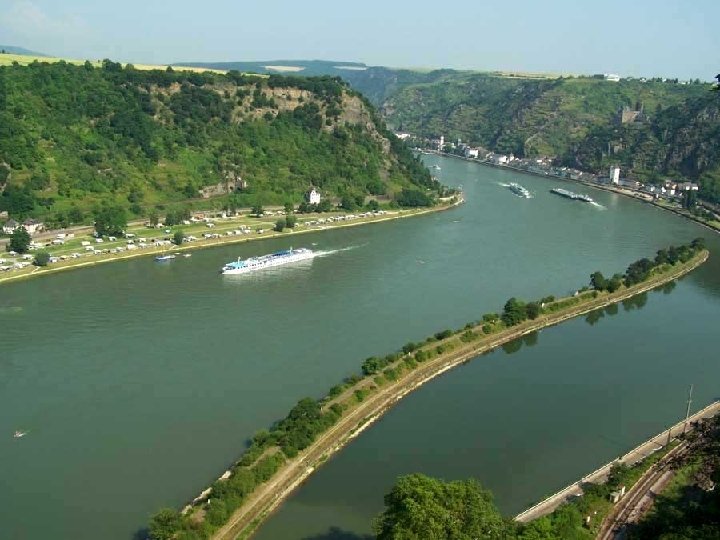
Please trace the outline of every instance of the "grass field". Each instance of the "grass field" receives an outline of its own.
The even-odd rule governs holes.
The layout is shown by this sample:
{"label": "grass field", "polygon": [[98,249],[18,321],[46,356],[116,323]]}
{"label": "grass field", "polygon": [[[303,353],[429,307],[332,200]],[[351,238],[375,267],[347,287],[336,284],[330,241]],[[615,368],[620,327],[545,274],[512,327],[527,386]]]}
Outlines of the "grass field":
{"label": "grass field", "polygon": [[[47,63],[54,63],[62,61],[70,64],[79,65],[84,64],[86,60],[71,59],[65,58],[27,55],[13,54],[0,54],[0,66],[11,65],[15,62],[21,65],[28,65],[34,62]],[[175,71],[193,71],[198,72],[209,71],[217,73],[226,73],[226,70],[179,66],[172,66]],[[136,64],[132,64],[136,69],[143,70],[165,70],[169,65]],[[102,60],[89,60],[94,67],[100,67]]]}

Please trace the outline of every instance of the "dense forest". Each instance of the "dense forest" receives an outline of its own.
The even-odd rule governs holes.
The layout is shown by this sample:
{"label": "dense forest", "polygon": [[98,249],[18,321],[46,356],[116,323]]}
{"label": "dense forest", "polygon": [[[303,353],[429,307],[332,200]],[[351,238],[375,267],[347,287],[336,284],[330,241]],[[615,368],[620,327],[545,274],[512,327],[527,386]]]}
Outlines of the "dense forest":
{"label": "dense forest", "polygon": [[167,70],[143,71],[106,60],[102,66],[36,63],[0,67],[0,209],[17,218],[34,215],[59,224],[79,223],[104,204],[122,205],[136,217],[206,196],[233,193],[235,205],[299,203],[310,186],[318,187],[326,197],[353,197],[359,200],[368,195],[390,198],[407,190],[425,195],[440,187],[416,158],[388,130],[370,103],[340,80],[332,77],[303,78],[272,75],[268,77]]}

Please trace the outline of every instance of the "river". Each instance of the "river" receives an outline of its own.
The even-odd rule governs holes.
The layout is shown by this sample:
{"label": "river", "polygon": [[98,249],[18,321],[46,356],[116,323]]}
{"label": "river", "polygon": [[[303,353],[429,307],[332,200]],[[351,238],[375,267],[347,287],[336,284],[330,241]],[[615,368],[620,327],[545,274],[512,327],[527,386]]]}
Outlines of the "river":
{"label": "river", "polygon": [[[720,253],[719,239],[696,225],[658,209],[612,194],[570,184],[569,189],[590,193],[601,207],[574,202],[549,194],[548,189],[565,183],[443,158],[429,157],[443,183],[464,185],[467,203],[455,210],[394,222],[198,251],[190,258],[159,264],[150,259],[136,259],[0,286],[0,503],[4,536],[31,540],[49,538],[130,540],[157,507],[182,505],[222,473],[238,455],[250,434],[280,418],[301,396],[318,396],[358,367],[364,357],[385,353],[443,328],[457,327],[501,306],[510,295],[527,298],[570,292],[598,269],[609,275],[669,244],[706,236],[713,252]],[[630,447],[681,416],[687,385],[693,381],[698,409],[720,393],[713,383],[720,375],[713,338],[720,315],[720,273],[716,257],[671,290],[650,293],[643,302],[622,306],[590,325],[583,318],[546,330],[520,347],[507,347],[452,371],[414,393],[316,473],[262,528],[257,539],[338,538],[369,533],[371,517],[382,508],[382,496],[398,474],[419,471],[448,478],[475,477],[494,491],[502,511],[512,513]],[[234,279],[218,276],[217,267],[234,257],[314,244],[327,255],[300,266]],[[519,179],[535,196],[521,200],[500,184]],[[15,429],[29,430],[23,439],[11,438]]]}

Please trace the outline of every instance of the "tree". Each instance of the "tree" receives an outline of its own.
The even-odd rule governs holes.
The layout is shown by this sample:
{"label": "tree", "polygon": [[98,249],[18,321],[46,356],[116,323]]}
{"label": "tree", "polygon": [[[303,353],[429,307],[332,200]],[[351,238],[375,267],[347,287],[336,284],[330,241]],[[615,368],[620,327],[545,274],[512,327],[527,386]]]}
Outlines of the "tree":
{"label": "tree", "polygon": [[149,212],[148,216],[149,224],[154,227],[155,226],[159,223],[159,216],[156,210],[154,209]]}
{"label": "tree", "polygon": [[341,200],[341,207],[346,210],[351,211],[355,210],[357,207],[356,201],[354,197],[350,195],[344,195]]}
{"label": "tree", "polygon": [[512,326],[522,323],[527,317],[526,305],[522,302],[513,297],[512,297],[505,304],[503,313],[501,317],[503,322],[507,326]]}
{"label": "tree", "polygon": [[619,274],[615,274],[607,283],[607,290],[609,293],[613,293],[620,289],[623,283],[623,276]]}
{"label": "tree", "polygon": [[182,524],[182,519],[180,515],[176,510],[169,508],[165,508],[160,510],[151,517],[149,528],[150,537],[154,540],[171,540]]}
{"label": "tree", "polygon": [[396,201],[400,206],[407,207],[420,207],[431,206],[435,203],[433,197],[421,191],[412,189],[403,189],[400,194],[396,196]]}
{"label": "tree", "polygon": [[294,212],[294,204],[293,206],[292,202],[286,202],[284,206],[284,209],[285,213],[289,215],[290,214]]}
{"label": "tree", "polygon": [[251,213],[257,217],[261,217],[264,213],[264,210],[261,204],[257,204],[252,207],[251,212]]}
{"label": "tree", "polygon": [[366,205],[367,209],[371,211],[375,211],[379,210],[379,204],[377,200],[375,199],[370,199]]}
{"label": "tree", "polygon": [[496,539],[505,538],[508,528],[493,501],[491,493],[483,488],[475,480],[446,482],[418,474],[400,477],[390,492],[384,497],[385,509],[377,518],[374,524],[377,540],[447,540]]}
{"label": "tree", "polygon": [[286,219],[280,219],[276,221],[274,228],[275,231],[280,232],[281,232],[286,228],[287,224]]}
{"label": "tree", "polygon": [[44,250],[40,250],[35,253],[35,257],[33,263],[37,266],[42,267],[46,266],[50,261],[50,254]]}
{"label": "tree", "polygon": [[173,243],[179,246],[180,245],[182,244],[185,238],[184,232],[181,230],[177,230],[174,232],[173,239]]}
{"label": "tree", "polygon": [[12,234],[9,244],[10,251],[14,251],[18,253],[25,253],[28,251],[31,241],[30,235],[24,227],[20,226],[21,227],[16,228]]}
{"label": "tree", "polygon": [[537,302],[531,302],[526,305],[526,311],[528,319],[534,320],[538,318],[541,313],[541,305]]}
{"label": "tree", "polygon": [[329,212],[333,210],[333,207],[331,202],[326,198],[321,200],[321,202],[317,205],[316,210],[316,211],[321,213],[324,212]]}
{"label": "tree", "polygon": [[286,227],[291,229],[296,227],[297,221],[297,217],[294,215],[288,215],[285,219],[286,223]]}
{"label": "tree", "polygon": [[96,213],[95,220],[95,229],[99,235],[111,235],[115,236],[123,234],[127,226],[127,214],[125,208],[121,206],[111,205],[105,205]]}
{"label": "tree", "polygon": [[77,224],[82,222],[84,218],[83,212],[77,206],[73,205],[69,210],[67,216],[68,221],[72,224]]}
{"label": "tree", "polygon": [[607,287],[607,281],[601,272],[597,271],[591,275],[590,280],[591,285],[594,289],[598,291],[604,291]]}

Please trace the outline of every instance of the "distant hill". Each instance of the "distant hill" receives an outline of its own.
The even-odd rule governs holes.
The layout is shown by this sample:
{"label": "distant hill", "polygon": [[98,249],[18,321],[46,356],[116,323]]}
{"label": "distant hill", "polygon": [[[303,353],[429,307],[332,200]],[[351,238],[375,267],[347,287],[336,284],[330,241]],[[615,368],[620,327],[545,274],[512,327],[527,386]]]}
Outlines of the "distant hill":
{"label": "distant hill", "polygon": [[175,66],[198,67],[225,70],[235,70],[248,73],[297,75],[302,76],[322,76],[326,75],[337,76],[342,76],[350,71],[365,71],[368,67],[364,63],[316,60],[273,60],[269,61],[205,62],[179,62],[172,65]]}
{"label": "distant hill", "polygon": [[588,76],[566,77],[445,70],[421,71],[352,64],[361,69],[338,69],[339,62],[307,61],[278,61],[228,64],[205,64],[210,67],[269,72],[268,65],[303,68],[290,74],[321,73],[342,78],[376,105],[392,128],[426,137],[444,136],[447,141],[458,140],[498,152],[526,157],[547,156],[555,158],[559,163],[600,173],[613,164],[620,164],[623,173],[644,181],[657,182],[667,178],[696,180],[701,184],[701,197],[720,203],[720,95],[709,91],[712,86],[696,81],[686,84],[675,81],[626,79],[616,82]]}
{"label": "distant hill", "polygon": [[16,46],[8,45],[0,45],[0,51],[9,54],[14,54],[45,57],[49,55],[37,52],[29,50],[25,48]]}
{"label": "distant hill", "polygon": [[201,194],[222,194],[215,206],[299,203],[310,186],[318,186],[326,197],[351,197],[362,202],[366,195],[395,195],[405,189],[439,188],[417,158],[387,129],[372,105],[335,78],[266,77],[171,70],[140,70],[105,60],[101,66],[46,63],[0,67],[0,211],[7,210],[13,217],[38,216],[55,223],[79,222],[103,204],[124,205],[135,217],[202,202]]}

